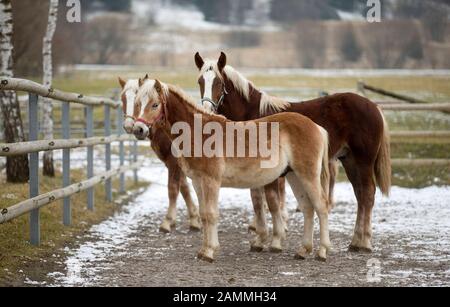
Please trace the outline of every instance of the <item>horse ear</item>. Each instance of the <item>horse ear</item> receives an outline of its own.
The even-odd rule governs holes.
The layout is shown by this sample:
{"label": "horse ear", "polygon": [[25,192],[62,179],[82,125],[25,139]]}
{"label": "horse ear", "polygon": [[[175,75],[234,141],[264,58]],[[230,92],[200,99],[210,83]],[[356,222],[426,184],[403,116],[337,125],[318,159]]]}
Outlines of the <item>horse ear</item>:
{"label": "horse ear", "polygon": [[161,82],[159,80],[155,80],[155,84],[154,86],[157,93],[161,96],[163,92],[163,88]]}
{"label": "horse ear", "polygon": [[124,81],[120,76],[118,79],[120,84],[123,90],[124,86],[125,88],[126,83],[125,79]]}
{"label": "horse ear", "polygon": [[223,52],[222,51],[219,59],[218,62],[218,67],[220,72],[222,72],[225,67],[227,64],[227,57],[225,53]]}
{"label": "horse ear", "polygon": [[147,73],[144,78],[144,80],[148,80],[149,79],[149,75]]}
{"label": "horse ear", "polygon": [[202,69],[204,65],[204,61],[202,57],[200,55],[198,51],[195,55],[195,62],[198,69],[200,70]]}
{"label": "horse ear", "polygon": [[144,80],[140,78],[139,79],[139,87],[142,87],[143,83],[144,85]]}

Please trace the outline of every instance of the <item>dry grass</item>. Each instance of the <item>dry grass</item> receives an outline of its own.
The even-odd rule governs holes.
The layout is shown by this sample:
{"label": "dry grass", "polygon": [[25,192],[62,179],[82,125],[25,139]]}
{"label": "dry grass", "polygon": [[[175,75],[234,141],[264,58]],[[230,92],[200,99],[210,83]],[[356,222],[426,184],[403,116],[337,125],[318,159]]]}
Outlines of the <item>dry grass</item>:
{"label": "dry grass", "polygon": [[[29,244],[29,219],[28,214],[0,226],[0,273],[0,285],[12,283],[20,274],[20,270],[26,270],[30,265],[38,263],[41,258],[50,261],[54,261],[53,254],[58,254],[61,248],[73,243],[77,237],[87,231],[92,225],[97,224],[109,217],[120,208],[117,204],[106,202],[103,184],[95,187],[95,211],[86,210],[86,192],[72,196],[72,215],[73,223],[71,227],[65,227],[62,223],[62,200],[41,209],[41,246],[35,248]],[[0,208],[6,208],[28,198],[28,184],[10,184],[5,182],[4,178],[0,178]],[[48,192],[60,186],[62,181],[60,173],[54,178],[40,177],[40,193]],[[72,170],[72,182],[82,181],[85,176],[82,170]],[[127,190],[133,190],[149,184],[141,182],[136,186],[128,182]],[[117,179],[113,186],[118,187]]]}

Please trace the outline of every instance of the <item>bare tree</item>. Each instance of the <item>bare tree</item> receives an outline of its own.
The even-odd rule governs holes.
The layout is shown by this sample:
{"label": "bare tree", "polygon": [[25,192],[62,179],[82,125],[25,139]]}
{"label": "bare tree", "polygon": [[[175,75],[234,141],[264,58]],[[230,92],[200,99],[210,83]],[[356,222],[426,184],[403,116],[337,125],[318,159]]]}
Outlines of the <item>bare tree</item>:
{"label": "bare tree", "polygon": [[[50,0],[48,22],[46,33],[43,40],[43,70],[44,76],[43,85],[49,88],[52,86],[53,73],[52,56],[52,43],[57,24],[58,10],[58,0]],[[43,119],[42,128],[45,139],[49,140],[53,139],[53,118],[52,114],[53,110],[52,100],[48,98],[43,98]],[[55,177],[55,172],[53,160],[53,151],[44,152],[43,172],[45,176]]]}
{"label": "bare tree", "polygon": [[[24,133],[19,104],[15,91],[2,91],[0,94],[1,110],[3,115],[4,133],[5,141],[8,143],[20,142],[25,141],[25,137]],[[0,45],[1,59],[0,76],[13,77],[13,72],[12,68],[13,62],[13,56],[12,58],[13,48],[12,40],[13,32],[13,21],[11,0],[0,0]],[[27,182],[29,178],[28,157],[26,154],[21,156],[7,158],[7,182]]]}
{"label": "bare tree", "polygon": [[84,52],[87,56],[87,62],[99,64],[110,64],[114,62],[114,59],[123,58],[129,50],[128,41],[129,43],[129,25],[130,21],[127,16],[125,16],[118,14],[109,14],[97,17],[91,20],[85,25],[87,30],[85,32],[83,48],[85,48]]}

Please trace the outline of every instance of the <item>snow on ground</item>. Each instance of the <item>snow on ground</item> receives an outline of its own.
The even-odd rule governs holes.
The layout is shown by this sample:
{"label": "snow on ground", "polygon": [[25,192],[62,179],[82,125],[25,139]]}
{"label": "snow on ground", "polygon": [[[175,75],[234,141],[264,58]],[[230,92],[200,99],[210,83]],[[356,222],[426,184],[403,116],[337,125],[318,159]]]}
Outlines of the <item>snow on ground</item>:
{"label": "snow on ground", "polygon": [[[167,191],[166,186],[167,172],[163,165],[155,160],[147,163],[139,172],[140,177],[153,183],[144,193],[139,196],[120,213],[101,224],[93,227],[87,237],[79,247],[72,250],[67,250],[69,255],[65,263],[67,273],[55,272],[48,276],[54,278],[56,286],[86,286],[96,284],[97,272],[108,269],[108,258],[125,252],[134,239],[141,226],[145,227],[148,217],[157,214],[162,215],[167,210]],[[431,187],[423,189],[409,189],[394,187],[391,198],[387,199],[378,194],[374,214],[374,230],[376,251],[383,251],[383,246],[377,246],[377,238],[393,235],[405,237],[403,241],[398,244],[409,244],[408,252],[392,252],[390,257],[394,259],[413,259],[419,261],[434,261],[448,265],[450,258],[435,257],[432,251],[437,246],[445,251],[450,251],[450,187]],[[351,233],[355,222],[356,201],[349,183],[339,183],[336,188],[336,194],[337,206],[330,218],[330,227],[331,231]],[[251,215],[252,209],[250,196],[248,190],[222,189],[220,199],[220,209],[240,208]],[[290,212],[297,207],[292,192],[288,189],[287,201]],[[410,272],[394,271],[385,276],[399,278],[405,278],[414,273]],[[431,272],[420,272],[425,275],[429,276]],[[180,200],[179,209],[184,206]],[[155,249],[155,253],[162,252]]]}

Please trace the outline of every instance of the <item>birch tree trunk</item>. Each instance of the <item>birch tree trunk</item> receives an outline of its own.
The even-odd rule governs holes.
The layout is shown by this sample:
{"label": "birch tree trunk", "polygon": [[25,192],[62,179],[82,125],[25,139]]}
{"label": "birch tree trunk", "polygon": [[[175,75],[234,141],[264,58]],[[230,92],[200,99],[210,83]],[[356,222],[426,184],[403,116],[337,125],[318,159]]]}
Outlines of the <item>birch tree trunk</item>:
{"label": "birch tree trunk", "polygon": [[[46,33],[43,42],[43,70],[44,76],[42,84],[48,88],[52,87],[53,72],[52,57],[52,43],[57,24],[58,6],[58,0],[50,0],[49,7],[48,23]],[[42,128],[45,140],[49,140],[53,139],[53,115],[52,117],[53,107],[52,100],[48,98],[43,98],[43,117]],[[53,151],[44,152],[43,171],[44,175],[46,176],[55,177],[55,172],[53,158]]]}
{"label": "birch tree trunk", "polygon": [[[15,91],[2,91],[0,94],[0,104],[3,117],[4,133],[4,138],[6,143],[24,142],[25,138],[19,103]],[[0,0],[0,51],[1,57],[0,76],[13,77],[13,53],[13,45],[12,41],[13,31],[13,21],[11,0]],[[29,178],[28,155],[7,157],[7,182],[20,183],[27,182]]]}

